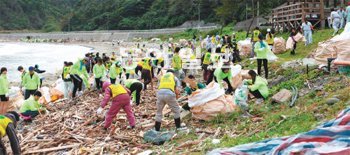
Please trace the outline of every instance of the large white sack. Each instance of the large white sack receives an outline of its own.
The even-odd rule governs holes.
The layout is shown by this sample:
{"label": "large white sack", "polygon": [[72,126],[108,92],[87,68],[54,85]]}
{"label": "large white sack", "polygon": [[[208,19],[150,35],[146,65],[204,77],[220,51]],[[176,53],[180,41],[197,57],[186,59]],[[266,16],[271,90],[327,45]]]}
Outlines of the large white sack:
{"label": "large white sack", "polygon": [[225,94],[225,92],[224,88],[221,88],[219,84],[214,82],[210,83],[205,89],[201,89],[199,93],[194,92],[189,98],[188,100],[189,106],[190,107],[198,106],[206,103],[212,100],[216,99],[221,96]]}

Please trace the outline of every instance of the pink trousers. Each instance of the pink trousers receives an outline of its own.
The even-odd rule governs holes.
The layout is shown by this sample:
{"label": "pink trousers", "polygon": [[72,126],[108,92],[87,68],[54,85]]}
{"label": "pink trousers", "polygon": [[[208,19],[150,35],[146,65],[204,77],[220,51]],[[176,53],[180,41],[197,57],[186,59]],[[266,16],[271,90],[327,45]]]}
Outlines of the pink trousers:
{"label": "pink trousers", "polygon": [[112,100],[112,103],[110,108],[106,115],[104,128],[109,128],[111,125],[114,117],[116,117],[116,116],[120,110],[121,109],[123,109],[126,113],[128,121],[130,126],[135,126],[135,118],[133,113],[132,108],[130,104],[130,96],[126,94],[123,94],[116,97]]}

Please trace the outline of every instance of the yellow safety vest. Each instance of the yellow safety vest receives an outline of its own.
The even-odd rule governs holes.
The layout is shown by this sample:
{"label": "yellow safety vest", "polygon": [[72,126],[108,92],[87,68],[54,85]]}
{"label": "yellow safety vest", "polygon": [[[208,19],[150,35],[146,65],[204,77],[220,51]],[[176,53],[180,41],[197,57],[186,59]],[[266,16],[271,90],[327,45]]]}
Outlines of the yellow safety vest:
{"label": "yellow safety vest", "polygon": [[224,45],[221,49],[221,53],[225,53],[226,51],[226,49],[227,45]]}
{"label": "yellow safety vest", "polygon": [[203,64],[208,65],[210,64],[211,53],[210,52],[206,52],[206,53],[203,60]]}
{"label": "yellow safety vest", "polygon": [[162,63],[164,60],[163,58],[158,58],[158,64]]}
{"label": "yellow safety vest", "polygon": [[180,56],[176,54],[175,54],[172,59],[172,66],[174,69],[175,70],[180,70],[182,67],[182,61]]}
{"label": "yellow safety vest", "polygon": [[6,129],[9,123],[12,123],[12,120],[6,117],[7,116],[0,115],[0,136],[3,137],[6,135]]}
{"label": "yellow safety vest", "polygon": [[271,38],[269,34],[267,34],[266,37],[266,41],[268,45],[273,45],[274,43],[274,36],[275,35],[271,34]]}
{"label": "yellow safety vest", "polygon": [[150,64],[150,59],[148,58],[144,60],[142,67],[142,69],[149,70],[153,69],[152,68],[152,66]]}
{"label": "yellow safety vest", "polygon": [[113,98],[119,95],[123,94],[127,94],[127,92],[123,86],[119,84],[113,84],[108,87],[111,89],[112,93],[112,98]]}
{"label": "yellow safety vest", "polygon": [[70,70],[71,67],[64,67],[63,72],[63,78],[66,79],[67,79],[67,75],[69,74]]}
{"label": "yellow safety vest", "polygon": [[172,73],[168,73],[164,75],[163,75],[160,80],[160,83],[158,89],[169,89],[173,91],[174,93],[175,91],[175,87],[176,83],[175,82],[174,75]]}
{"label": "yellow safety vest", "polygon": [[259,41],[259,38],[258,38],[261,32],[258,30],[254,30],[253,33],[253,41],[255,42]]}

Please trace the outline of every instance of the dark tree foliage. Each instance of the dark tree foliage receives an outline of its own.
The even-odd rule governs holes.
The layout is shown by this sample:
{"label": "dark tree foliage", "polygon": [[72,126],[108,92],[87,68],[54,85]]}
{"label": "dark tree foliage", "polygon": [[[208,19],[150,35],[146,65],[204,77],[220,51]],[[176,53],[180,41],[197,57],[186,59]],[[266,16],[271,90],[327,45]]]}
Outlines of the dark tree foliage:
{"label": "dark tree foliage", "polygon": [[[189,20],[198,20],[200,13],[200,19],[206,22],[215,22],[221,24],[226,24],[243,20],[245,19],[246,5],[250,18],[252,14],[252,3],[255,3],[259,0],[0,0],[0,30],[19,30],[26,29],[33,30],[56,31],[103,30],[132,29],[152,29],[178,26]],[[260,0],[260,14],[267,15],[271,12],[271,9],[285,2],[287,0]]]}

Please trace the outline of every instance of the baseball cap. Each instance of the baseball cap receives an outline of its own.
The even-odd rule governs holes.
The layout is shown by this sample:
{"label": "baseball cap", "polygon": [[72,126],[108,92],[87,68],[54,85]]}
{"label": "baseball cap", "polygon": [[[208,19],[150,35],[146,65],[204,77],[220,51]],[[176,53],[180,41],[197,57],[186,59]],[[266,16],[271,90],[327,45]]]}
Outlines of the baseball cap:
{"label": "baseball cap", "polygon": [[30,66],[29,69],[29,71],[34,71],[34,67],[32,66]]}

